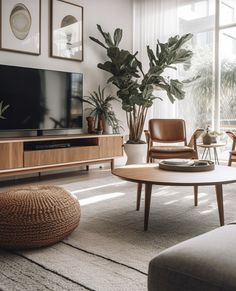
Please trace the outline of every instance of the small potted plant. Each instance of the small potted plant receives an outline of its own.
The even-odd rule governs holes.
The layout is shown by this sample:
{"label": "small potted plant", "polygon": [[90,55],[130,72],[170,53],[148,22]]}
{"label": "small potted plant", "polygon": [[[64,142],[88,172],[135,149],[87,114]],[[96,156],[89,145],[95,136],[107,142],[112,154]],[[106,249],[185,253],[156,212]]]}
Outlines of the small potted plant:
{"label": "small potted plant", "polygon": [[210,134],[210,127],[209,124],[206,128],[205,132],[202,137],[202,141],[204,145],[209,145],[213,142],[212,141]]}
{"label": "small potted plant", "polygon": [[[119,124],[120,122],[117,118],[113,110],[112,111],[112,106],[111,102],[114,101],[119,101],[115,97],[109,94],[107,96],[105,92],[106,88],[105,86],[102,90],[100,86],[99,86],[97,91],[94,91],[87,96],[83,98],[81,98],[82,102],[84,102],[90,105],[90,106],[91,107],[86,109],[90,110],[90,115],[88,119],[86,120],[90,122],[90,123],[94,123],[95,127],[95,132],[99,134],[105,133],[112,134],[113,132],[118,133],[119,128],[121,127]],[[92,130],[91,126],[90,128],[90,132]],[[95,118],[92,121],[91,118]]]}
{"label": "small potted plant", "polygon": [[208,125],[206,128],[205,133],[202,138],[203,144],[208,145],[212,144],[213,143],[217,143],[217,137],[223,134],[214,130],[215,131],[211,131],[210,129],[210,126]]}
{"label": "small potted plant", "polygon": [[211,143],[217,143],[217,138],[223,134],[217,131],[210,131],[209,134],[211,138]]}

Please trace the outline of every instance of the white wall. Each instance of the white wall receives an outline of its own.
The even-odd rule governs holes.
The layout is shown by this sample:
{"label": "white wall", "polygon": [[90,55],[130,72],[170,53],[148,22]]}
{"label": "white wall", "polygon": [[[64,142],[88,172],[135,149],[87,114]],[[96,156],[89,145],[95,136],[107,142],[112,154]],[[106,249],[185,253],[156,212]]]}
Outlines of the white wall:
{"label": "white wall", "polygon": [[[132,49],[132,0],[66,0],[69,2],[78,4],[84,7],[84,62],[69,61],[52,58],[49,57],[49,0],[42,0],[42,24],[41,47],[41,56],[36,56],[0,51],[0,63],[4,64],[38,68],[76,72],[84,73],[84,95],[87,95],[89,91],[96,90],[96,89],[100,83],[103,87],[105,85],[109,75],[97,68],[97,62],[104,62],[106,57],[104,50],[89,39],[89,36],[99,37],[96,27],[96,24],[100,24],[104,29],[106,31],[112,31],[118,27],[122,28],[124,31],[122,46],[127,49]],[[120,104],[116,104],[114,109],[117,114],[119,119],[125,120],[124,113],[120,108]]]}
{"label": "white wall", "polygon": [[[106,85],[106,81],[110,75],[97,68],[97,63],[105,61],[106,57],[105,51],[89,39],[89,36],[100,37],[95,24],[100,24],[105,31],[112,31],[118,27],[124,29],[124,34],[122,44],[122,48],[132,50],[133,28],[132,26],[133,20],[132,0],[66,0],[69,2],[78,4],[84,7],[84,61],[81,62],[62,60],[49,57],[49,21],[50,9],[49,0],[41,0],[42,4],[42,10],[41,21],[42,25],[41,30],[41,56],[34,56],[16,53],[0,51],[0,64],[21,66],[64,71],[76,72],[83,73],[84,77],[84,95],[87,95],[89,91],[97,90],[96,89],[100,83],[102,86]],[[123,124],[126,128],[125,114],[121,109],[120,104],[114,104],[113,108],[116,113],[118,118],[124,122]],[[124,164],[124,159],[118,159],[117,164]],[[110,91],[114,91],[114,87],[110,86]],[[84,121],[84,126],[86,129],[86,124]]]}

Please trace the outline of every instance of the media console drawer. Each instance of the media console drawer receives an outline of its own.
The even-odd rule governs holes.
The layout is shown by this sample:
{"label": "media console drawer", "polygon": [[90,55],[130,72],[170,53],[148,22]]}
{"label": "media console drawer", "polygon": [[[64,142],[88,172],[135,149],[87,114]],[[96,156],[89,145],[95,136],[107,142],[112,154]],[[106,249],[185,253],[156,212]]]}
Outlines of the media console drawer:
{"label": "media console drawer", "polygon": [[23,168],[23,143],[21,142],[18,142],[14,143],[1,143],[0,146],[0,170],[5,169]]}
{"label": "media console drawer", "polygon": [[99,139],[100,153],[100,158],[104,158],[113,157],[123,156],[123,137],[121,136],[114,136],[110,137],[104,137]]}
{"label": "media console drawer", "polygon": [[87,146],[83,147],[76,147],[57,149],[42,150],[30,151],[24,151],[24,167],[29,167],[49,165],[53,164],[68,163],[86,160],[90,160],[97,159],[99,156],[99,146]]}

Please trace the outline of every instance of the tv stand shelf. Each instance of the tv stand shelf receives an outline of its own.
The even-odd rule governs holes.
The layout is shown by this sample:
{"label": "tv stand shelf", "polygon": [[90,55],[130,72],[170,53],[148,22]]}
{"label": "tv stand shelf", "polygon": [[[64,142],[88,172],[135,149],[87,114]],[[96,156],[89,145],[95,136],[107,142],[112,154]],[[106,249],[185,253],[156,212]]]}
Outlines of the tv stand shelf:
{"label": "tv stand shelf", "polygon": [[89,164],[105,162],[110,162],[112,168],[113,166],[115,157],[119,157],[123,155],[123,139],[122,135],[97,135],[82,134],[78,135],[58,136],[37,137],[15,138],[0,138],[0,152],[1,156],[0,163],[0,177],[5,176],[18,175],[26,173],[40,172],[52,170],[56,170],[68,167],[73,167],[84,164],[88,165]]}

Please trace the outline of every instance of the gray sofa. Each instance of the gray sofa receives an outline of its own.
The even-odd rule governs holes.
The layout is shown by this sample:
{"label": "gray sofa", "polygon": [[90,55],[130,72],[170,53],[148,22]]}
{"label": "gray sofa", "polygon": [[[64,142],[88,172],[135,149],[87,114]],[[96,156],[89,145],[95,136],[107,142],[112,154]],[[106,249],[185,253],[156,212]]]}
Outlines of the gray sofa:
{"label": "gray sofa", "polygon": [[166,250],[161,253],[151,261],[149,265],[148,282],[148,291],[221,291],[236,290],[236,226],[234,223],[226,226],[221,227],[207,233],[181,243]]}

